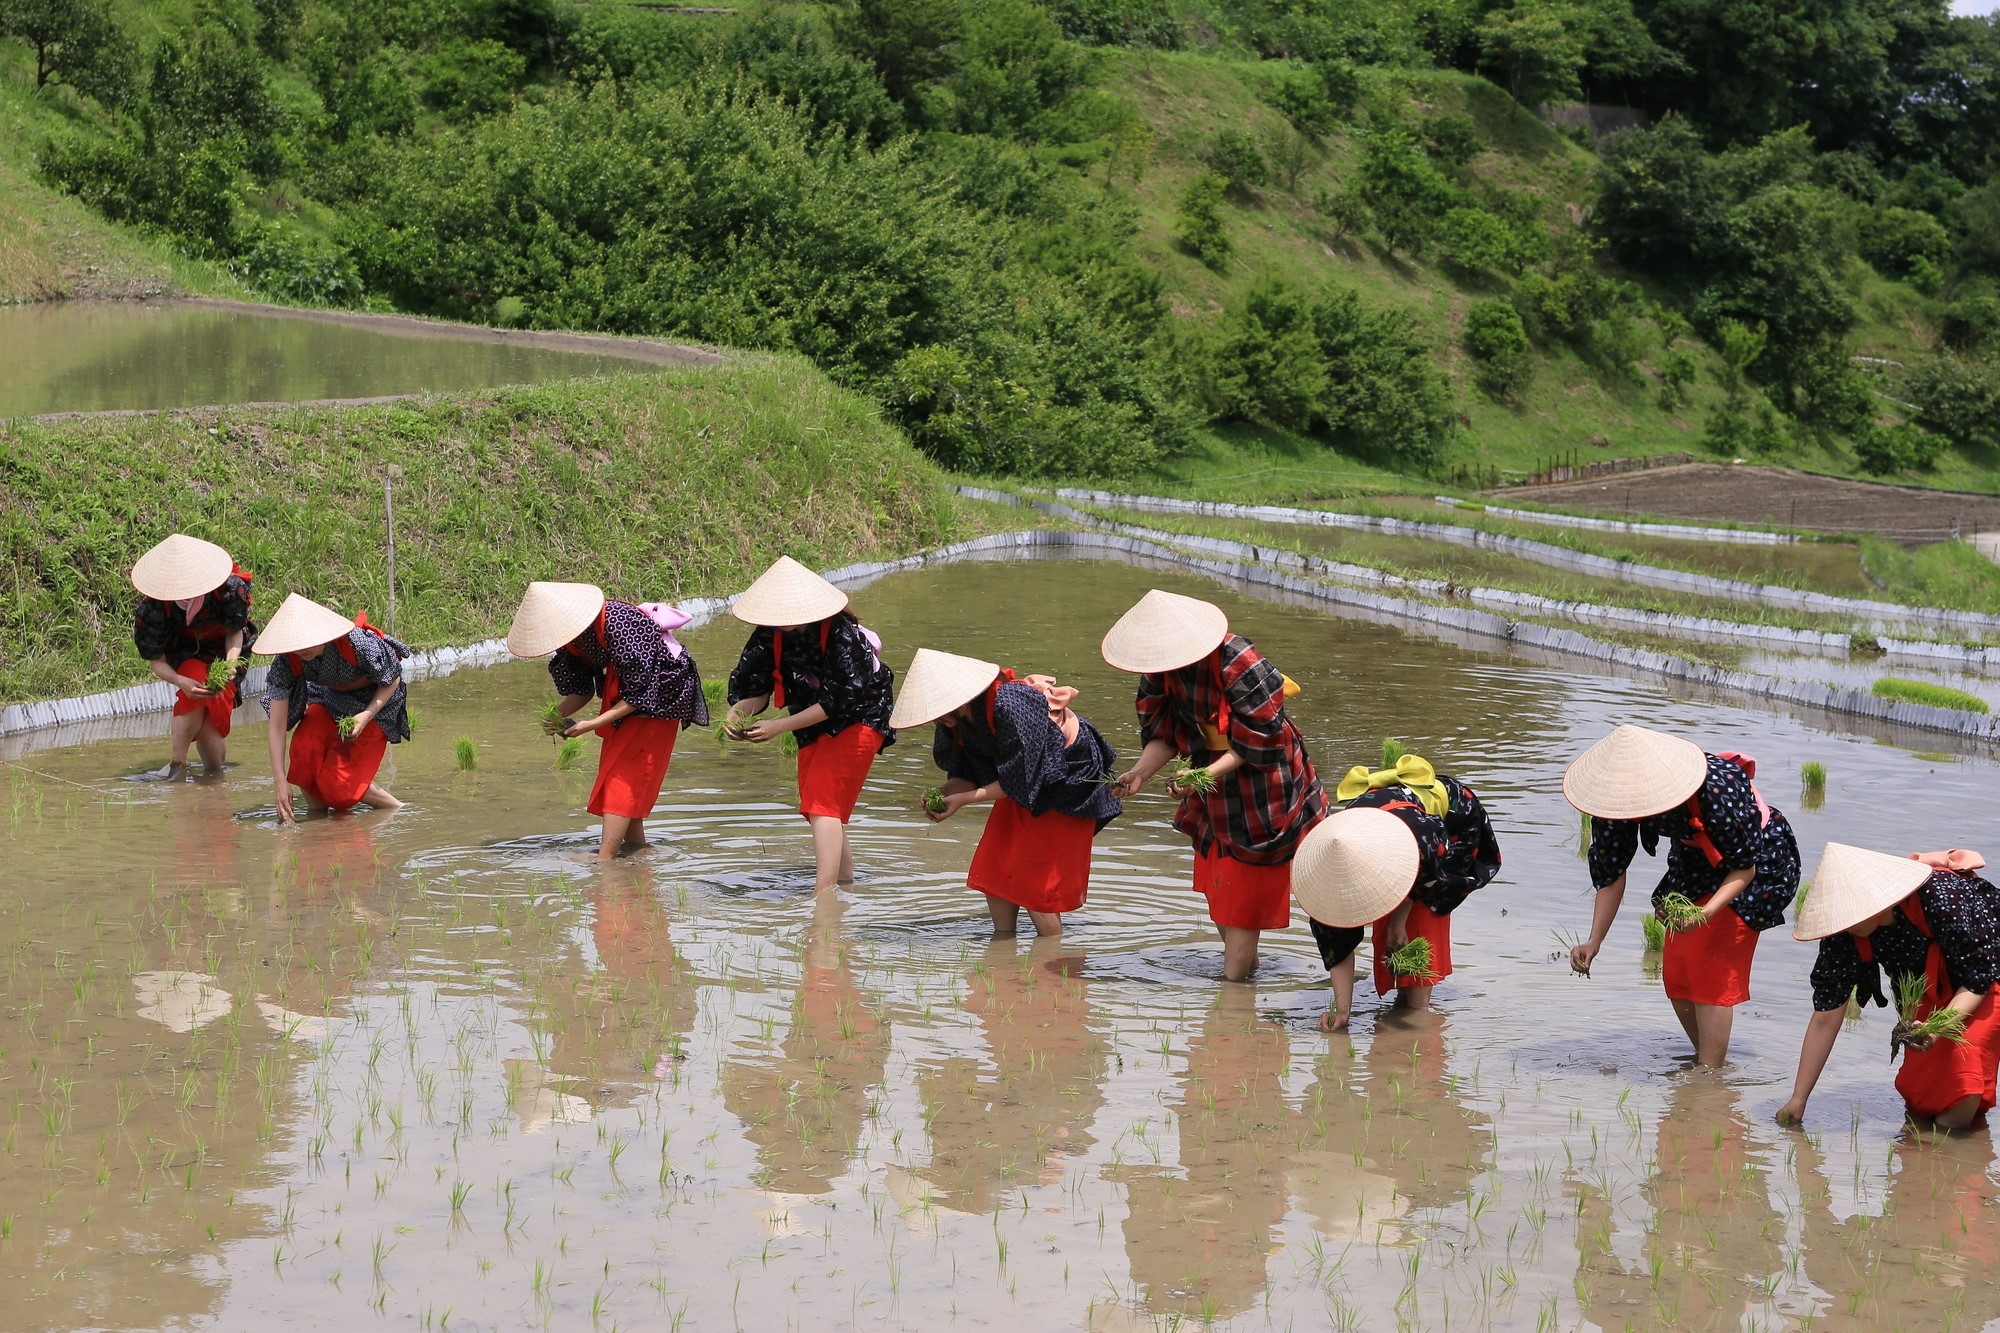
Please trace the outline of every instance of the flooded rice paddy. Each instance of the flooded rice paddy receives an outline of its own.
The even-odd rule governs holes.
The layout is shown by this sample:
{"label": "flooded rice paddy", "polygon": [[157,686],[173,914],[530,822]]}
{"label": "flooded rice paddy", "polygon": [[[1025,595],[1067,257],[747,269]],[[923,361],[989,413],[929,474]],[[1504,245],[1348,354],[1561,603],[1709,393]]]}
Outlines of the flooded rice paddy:
{"label": "flooded rice paddy", "polygon": [[0,307],[0,417],[59,412],[168,408],[227,403],[338,399],[459,390],[642,370],[645,364],[624,357],[525,345],[523,337],[412,320],[381,320],[178,302],[58,302]]}
{"label": "flooded rice paddy", "polygon": [[[599,869],[583,800],[590,771],[556,772],[532,715],[548,684],[538,663],[465,673],[414,687],[421,736],[392,753],[405,810],[274,827],[259,726],[240,727],[225,780],[162,786],[120,780],[158,762],[158,740],[117,740],[19,755],[7,776],[0,925],[8,977],[0,1021],[0,1266],[22,1328],[748,1329],[1979,1328],[2000,1317],[1992,1141],[1917,1142],[1903,1131],[1879,1013],[1842,1038],[1801,1135],[1770,1123],[1790,1087],[1813,949],[1767,934],[1729,1072],[1697,1075],[1641,946],[1636,893],[1588,981],[1554,958],[1590,911],[1576,819],[1556,790],[1562,762],[1619,720],[1645,722],[1758,756],[1764,793],[1793,817],[1810,859],[1828,836],[1896,850],[1973,842],[1989,832],[1993,761],[1719,703],[1266,601],[1164,571],[1054,560],[935,568],[886,578],[855,597],[898,668],[924,643],[1060,674],[1124,753],[1135,746],[1129,681],[1098,662],[1098,634],[1150,585],[1212,597],[1304,688],[1293,708],[1328,776],[1395,736],[1477,786],[1500,827],[1506,870],[1457,914],[1455,964],[1433,1019],[1391,1018],[1362,984],[1353,1036],[1320,1034],[1326,985],[1304,925],[1270,936],[1255,985],[1227,986],[1164,798],[1143,796],[1100,839],[1090,900],[1061,939],[988,942],[986,912],[962,883],[978,822],[923,823],[929,730],[905,734],[876,766],[853,827],[862,879],[851,894],[811,900],[809,850],[779,754],[684,737],[646,855]],[[709,676],[727,671],[741,636],[726,623],[685,636]],[[1805,807],[1795,777],[1808,758],[1830,771],[1823,806]],[[457,770],[454,737],[477,742],[477,768]]]}

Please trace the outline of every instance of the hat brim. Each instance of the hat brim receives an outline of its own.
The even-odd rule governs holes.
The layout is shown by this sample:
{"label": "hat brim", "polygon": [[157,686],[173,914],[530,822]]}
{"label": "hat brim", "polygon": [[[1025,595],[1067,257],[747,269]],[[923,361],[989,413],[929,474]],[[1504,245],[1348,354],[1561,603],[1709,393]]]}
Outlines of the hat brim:
{"label": "hat brim", "polygon": [[518,658],[537,658],[558,650],[589,628],[603,608],[607,600],[602,588],[589,584],[544,582],[530,583],[512,623],[506,641],[509,653]]}
{"label": "hat brim", "polygon": [[739,620],[755,626],[780,628],[817,623],[839,613],[849,605],[848,595],[815,572],[788,557],[782,557],[731,603],[730,613]]}
{"label": "hat brim", "polygon": [[1591,747],[1566,767],[1562,781],[1563,795],[1575,808],[1596,818],[1627,820],[1651,817],[1684,803],[1703,787],[1707,777],[1707,754],[1692,741],[1627,724]]}
{"label": "hat brim", "polygon": [[302,651],[329,643],[343,637],[355,628],[357,622],[296,593],[289,595],[252,646],[254,653],[272,655]]}
{"label": "hat brim", "polygon": [[1202,660],[1220,646],[1231,633],[1226,612],[1211,603],[1154,589],[1123,615],[1102,638],[1101,655],[1105,662],[1117,669],[1138,674],[1154,674],[1180,669]]}
{"label": "hat brim", "polygon": [[1847,930],[1901,902],[1930,879],[1934,868],[1918,861],[1829,841],[1798,909],[1793,931],[1794,939],[1812,942]]}
{"label": "hat brim", "polygon": [[890,719],[890,727],[898,729],[914,727],[935,721],[976,698],[1000,675],[998,664],[920,647],[904,677],[904,685],[896,700]]}
{"label": "hat brim", "polygon": [[1338,810],[1305,835],[1294,857],[1291,876],[1294,897],[1311,918],[1330,926],[1349,928],[1370,924],[1396,908],[1412,892],[1420,865],[1420,852],[1414,832],[1394,814],[1371,806]]}
{"label": "hat brim", "polygon": [[159,601],[180,601],[213,592],[227,581],[234,569],[233,559],[222,546],[176,532],[146,552],[135,564],[130,574],[132,585],[144,596]]}

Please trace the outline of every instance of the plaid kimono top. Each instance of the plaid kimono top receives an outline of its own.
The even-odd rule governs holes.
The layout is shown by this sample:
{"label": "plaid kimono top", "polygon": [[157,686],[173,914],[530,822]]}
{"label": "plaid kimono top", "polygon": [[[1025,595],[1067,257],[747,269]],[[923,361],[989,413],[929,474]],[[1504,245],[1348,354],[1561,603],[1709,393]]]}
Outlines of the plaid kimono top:
{"label": "plaid kimono top", "polygon": [[1243,637],[1231,634],[1216,651],[1187,668],[1139,677],[1136,705],[1143,745],[1159,739],[1198,763],[1210,762],[1221,754],[1204,730],[1204,724],[1219,731],[1242,765],[1219,781],[1213,794],[1185,796],[1174,821],[1175,827],[1192,838],[1198,854],[1216,850],[1247,864],[1274,865],[1289,862],[1301,837],[1328,814],[1327,800],[1300,733],[1284,709],[1283,678]]}

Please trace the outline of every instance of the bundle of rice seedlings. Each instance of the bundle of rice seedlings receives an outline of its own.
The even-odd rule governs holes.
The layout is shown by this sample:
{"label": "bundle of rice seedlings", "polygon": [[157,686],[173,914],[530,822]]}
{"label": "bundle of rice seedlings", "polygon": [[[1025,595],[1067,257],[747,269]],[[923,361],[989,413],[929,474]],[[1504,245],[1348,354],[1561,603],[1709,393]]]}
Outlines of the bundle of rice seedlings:
{"label": "bundle of rice seedlings", "polygon": [[1210,794],[1216,790],[1217,780],[1208,768],[1195,766],[1185,759],[1178,758],[1168,765],[1165,775],[1168,784],[1201,795]]}
{"label": "bundle of rice seedlings", "polygon": [[1801,777],[1803,785],[1807,790],[1823,790],[1826,783],[1826,767],[1818,761],[1807,761],[1801,767]]}
{"label": "bundle of rice seedlings", "polygon": [[726,711],[727,707],[727,679],[711,679],[703,682],[704,697],[711,715]]}
{"label": "bundle of rice seedlings", "polygon": [[1665,894],[1659,905],[1657,915],[1666,931],[1676,933],[1699,927],[1702,923],[1701,908],[1686,895],[1677,891]]}
{"label": "bundle of rice seedlings", "polygon": [[241,661],[224,658],[215,660],[209,664],[205,683],[209,689],[220,692],[234,681],[237,671],[242,665]]}
{"label": "bundle of rice seedlings", "polygon": [[579,737],[570,737],[562,740],[556,752],[553,767],[560,772],[575,769],[583,751],[583,740]]}
{"label": "bundle of rice seedlings", "polygon": [[469,737],[461,736],[454,740],[454,750],[458,768],[462,771],[471,771],[476,767],[477,759],[476,745]]}
{"label": "bundle of rice seedlings", "polygon": [[1875,697],[1982,714],[1990,713],[1990,706],[1984,698],[1967,692],[1929,682],[1884,676],[1873,683],[1870,691]]}
{"label": "bundle of rice seedlings", "polygon": [[420,713],[415,708],[405,706],[405,719],[410,739],[414,739],[420,728]]}
{"label": "bundle of rice seedlings", "polygon": [[1385,739],[1382,743],[1382,768],[1393,768],[1400,759],[1408,753],[1407,748],[1400,742],[1394,739]]}
{"label": "bundle of rice seedlings", "polygon": [[1898,980],[1896,984],[1899,1018],[1892,1030],[1890,1048],[1893,1062],[1901,1048],[1926,1038],[1937,1038],[1964,1043],[1965,1016],[1949,1006],[1937,1008],[1929,1016],[1919,1019],[1917,1015],[1928,986],[1928,979],[1920,974],[1911,974]]}
{"label": "bundle of rice seedlings", "polygon": [[358,717],[350,715],[339,718],[336,724],[338,736],[341,741],[351,741],[356,735]]}
{"label": "bundle of rice seedlings", "polygon": [[567,726],[567,720],[562,713],[560,701],[550,701],[541,708],[538,715],[539,724],[542,731],[554,740]]}
{"label": "bundle of rice seedlings", "polygon": [[922,800],[925,809],[933,814],[943,814],[947,807],[944,795],[939,787],[930,787],[924,792]]}
{"label": "bundle of rice seedlings", "polygon": [[756,721],[758,715],[737,715],[733,713],[726,713],[723,723],[718,727],[718,737],[725,740],[740,741],[747,739],[748,728]]}
{"label": "bundle of rice seedlings", "polygon": [[1645,950],[1649,953],[1657,953],[1663,950],[1667,935],[1667,928],[1654,916],[1649,915],[1642,918],[1642,928],[1644,936]]}
{"label": "bundle of rice seedlings", "polygon": [[796,732],[787,732],[782,734],[780,741],[780,749],[782,754],[787,757],[796,757],[799,752],[800,746]]}
{"label": "bundle of rice seedlings", "polygon": [[1405,977],[1414,978],[1418,984],[1428,984],[1435,979],[1433,946],[1427,938],[1419,937],[1412,939],[1389,955],[1387,962],[1392,977],[1400,979]]}
{"label": "bundle of rice seedlings", "polygon": [[1578,852],[1580,859],[1588,860],[1593,830],[1592,825],[1592,817],[1586,812],[1579,812],[1579,825]]}

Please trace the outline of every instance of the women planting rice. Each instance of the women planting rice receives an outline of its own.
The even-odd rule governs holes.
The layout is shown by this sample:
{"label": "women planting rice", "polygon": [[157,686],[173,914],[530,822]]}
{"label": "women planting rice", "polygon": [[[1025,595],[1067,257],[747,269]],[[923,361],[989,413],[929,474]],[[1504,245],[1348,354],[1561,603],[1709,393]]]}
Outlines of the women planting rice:
{"label": "women planting rice", "polygon": [[[311,807],[343,811],[363,802],[379,809],[397,809],[401,803],[375,780],[388,745],[408,740],[411,734],[401,662],[411,654],[407,646],[368,624],[365,613],[350,619],[297,594],[290,595],[256,641],[254,651],[276,655],[268,676],[265,706],[270,718],[270,751],[279,819],[289,823],[294,817],[291,785],[302,788]],[[287,734],[296,727],[298,735],[292,739],[287,763]],[[352,719],[347,736],[340,723]]]}
{"label": "women planting rice", "polygon": [[1155,589],[1124,615],[1103,638],[1102,654],[1108,665],[1138,674],[1137,706],[1144,748],[1137,762],[1115,784],[1116,795],[1132,797],[1171,759],[1184,755],[1214,783],[1208,791],[1189,781],[1169,781],[1168,793],[1181,799],[1174,826],[1194,840],[1194,888],[1205,895],[1224,944],[1224,977],[1246,981],[1256,967],[1259,932],[1289,925],[1291,861],[1299,841],[1327,813],[1326,799],[1301,735],[1285,711],[1285,698],[1297,690],[1247,640],[1230,632],[1225,614],[1211,603]]}
{"label": "women planting rice", "polygon": [[1356,765],[1338,787],[1336,796],[1350,804],[1307,833],[1294,862],[1292,882],[1328,971],[1334,1001],[1321,1026],[1331,1031],[1343,1030],[1351,1019],[1355,953],[1365,925],[1373,925],[1375,987],[1380,994],[1395,990],[1397,1008],[1428,1009],[1432,986],[1451,973],[1450,913],[1496,875],[1502,860],[1491,824],[1474,791],[1417,756],[1404,754],[1392,768],[1372,772]]}
{"label": "women planting rice", "polygon": [[156,676],[176,687],[167,778],[185,773],[188,748],[194,745],[211,775],[221,773],[242,675],[243,646],[258,631],[250,615],[253,576],[235,565],[227,551],[215,544],[176,532],[148,551],[134,566],[130,578],[141,595],[134,617],[134,643],[140,655],[149,661]]}
{"label": "women planting rice", "polygon": [[919,648],[889,722],[898,730],[935,721],[934,758],[948,780],[923,810],[932,822],[941,822],[968,806],[990,802],[993,806],[968,873],[967,885],[985,895],[997,937],[1015,934],[1020,911],[1026,909],[1039,935],[1061,934],[1061,913],[1077,910],[1087,897],[1093,837],[1123,809],[1105,784],[1116,754],[1093,725],[1069,709],[1077,692],[1044,675],[1019,678],[995,663]]}
{"label": "women planting rice", "polygon": [[1899,1017],[1891,1038],[1891,1059],[1903,1048],[1903,1065],[1894,1083],[1913,1122],[1955,1131],[1981,1122],[1996,1103],[1996,1077],[2000,1069],[2000,903],[1996,887],[1977,875],[1984,858],[1963,850],[1900,858],[1829,842],[1793,931],[1796,939],[1820,941],[1812,978],[1814,1011],[1804,1037],[1792,1096],[1777,1114],[1781,1123],[1798,1123],[1841,1029],[1850,995],[1862,1005],[1898,1003]]}
{"label": "women planting rice", "polygon": [[1572,968],[1587,975],[1622,902],[1628,869],[1641,843],[1651,855],[1662,837],[1671,841],[1665,875],[1653,895],[1654,911],[1668,928],[1662,967],[1666,991],[1702,1065],[1717,1068],[1726,1060],[1735,1006],[1750,998],[1748,979],[1759,932],[1779,924],[1798,887],[1800,866],[1796,840],[1783,813],[1767,805],[1752,785],[1756,761],[1734,754],[1707,754],[1691,742],[1637,726],[1623,724],[1568,766],[1562,787],[1571,804],[1593,818],[1588,860],[1597,894],[1590,937],[1571,951]]}
{"label": "women planting rice", "polygon": [[[855,871],[846,826],[876,755],[895,739],[890,720],[893,672],[879,660],[879,642],[847,608],[847,594],[788,557],[782,557],[733,603],[732,614],[755,627],[729,680],[728,731],[752,742],[767,742],[792,733],[798,744],[799,811],[811,827],[816,861],[815,891],[853,882]],[[747,721],[771,706],[790,710],[788,716],[762,721]]]}
{"label": "women planting rice", "polygon": [[[518,658],[552,653],[548,671],[562,698],[544,728],[566,740],[594,732],[602,741],[599,768],[586,808],[602,820],[599,859],[610,860],[624,850],[647,846],[644,819],[653,812],[682,725],[707,726],[709,714],[696,663],[671,632],[689,621],[688,615],[661,604],[640,605],[607,599],[601,588],[591,584],[531,582],[510,628],[507,647]],[[571,720],[595,696],[604,700],[598,715],[584,720]]]}

